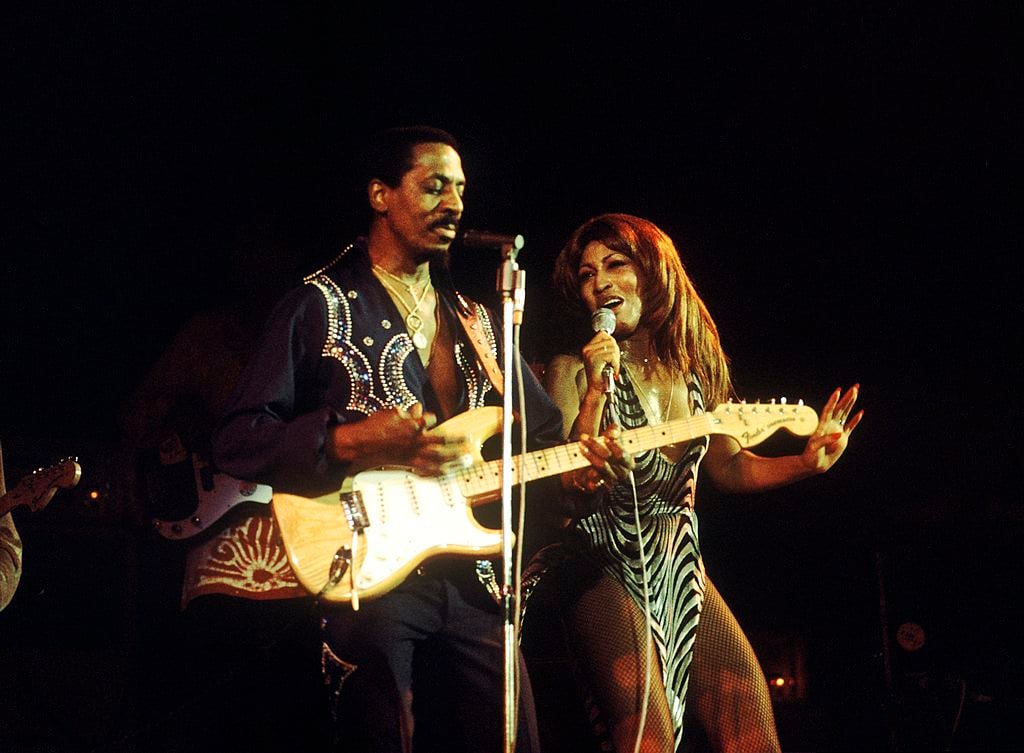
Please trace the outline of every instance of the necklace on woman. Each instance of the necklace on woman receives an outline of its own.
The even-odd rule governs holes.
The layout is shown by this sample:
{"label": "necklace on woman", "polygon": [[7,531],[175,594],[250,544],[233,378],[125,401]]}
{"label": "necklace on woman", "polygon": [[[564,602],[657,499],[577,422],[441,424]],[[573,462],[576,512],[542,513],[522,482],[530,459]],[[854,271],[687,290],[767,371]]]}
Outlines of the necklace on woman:
{"label": "necklace on woman", "polygon": [[624,347],[620,347],[621,358],[628,363],[631,363],[637,366],[641,366],[646,369],[652,362],[650,355],[638,355]]}
{"label": "necklace on woman", "polygon": [[663,423],[668,420],[670,415],[675,391],[674,386],[674,381],[670,380],[668,385],[669,393],[668,402],[664,409],[664,413],[661,412],[661,399],[656,404],[651,399],[649,395],[640,382],[640,378],[634,378],[632,371],[627,365],[626,367],[630,374],[632,383],[638,396],[640,397],[648,415],[650,424]]}
{"label": "necklace on woman", "polygon": [[[418,280],[410,283],[374,263],[373,268],[378,273],[378,278],[393,297],[407,312],[404,318],[413,343],[416,348],[421,350],[427,347],[428,341],[423,331],[424,321],[419,312],[431,289],[429,275],[422,281],[423,287],[421,293],[417,296],[416,287],[422,283]],[[414,304],[410,307],[400,293],[389,283],[385,277],[390,277],[403,286],[409,294]]]}

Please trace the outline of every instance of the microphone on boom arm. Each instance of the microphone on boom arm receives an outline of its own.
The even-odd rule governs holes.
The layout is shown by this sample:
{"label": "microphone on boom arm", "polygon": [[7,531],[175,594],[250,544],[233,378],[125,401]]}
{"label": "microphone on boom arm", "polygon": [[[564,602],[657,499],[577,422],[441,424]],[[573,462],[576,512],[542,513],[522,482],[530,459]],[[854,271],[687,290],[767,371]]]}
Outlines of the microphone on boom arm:
{"label": "microphone on boom arm", "polygon": [[523,236],[518,234],[513,235],[494,233],[486,231],[471,229],[465,229],[460,235],[461,244],[468,248],[479,248],[502,249],[509,246],[515,251],[521,250],[525,243]]}

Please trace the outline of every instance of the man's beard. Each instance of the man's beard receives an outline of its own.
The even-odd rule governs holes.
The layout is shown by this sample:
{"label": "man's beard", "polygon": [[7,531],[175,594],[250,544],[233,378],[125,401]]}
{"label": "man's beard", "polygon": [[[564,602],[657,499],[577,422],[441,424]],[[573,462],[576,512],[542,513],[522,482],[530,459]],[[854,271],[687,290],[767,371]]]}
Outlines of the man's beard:
{"label": "man's beard", "polygon": [[445,269],[449,268],[450,252],[450,244],[443,248],[431,246],[418,249],[415,255],[415,259],[417,264],[428,262],[433,266]]}

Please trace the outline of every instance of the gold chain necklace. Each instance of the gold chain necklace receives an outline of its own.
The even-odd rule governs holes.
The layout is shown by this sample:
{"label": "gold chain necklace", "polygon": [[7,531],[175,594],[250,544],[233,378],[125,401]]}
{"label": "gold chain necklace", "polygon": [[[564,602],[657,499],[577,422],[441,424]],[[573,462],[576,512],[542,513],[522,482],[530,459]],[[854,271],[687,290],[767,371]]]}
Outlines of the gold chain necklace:
{"label": "gold chain necklace", "polygon": [[624,348],[620,348],[621,359],[627,363],[631,363],[637,366],[642,366],[646,367],[651,361],[651,356],[638,356],[623,347]]}
{"label": "gold chain necklace", "polygon": [[412,294],[415,287],[421,284],[426,285],[430,283],[430,279],[429,272],[421,277],[424,279],[417,279],[410,283],[401,277],[376,264],[372,264],[374,270],[392,279],[401,285],[411,294]]}
{"label": "gold chain necklace", "polygon": [[374,263],[374,270],[394,279],[404,286],[412,298],[414,306],[410,307],[401,295],[383,276],[377,275],[380,281],[394,297],[408,312],[404,317],[407,328],[411,335],[412,342],[417,349],[425,349],[428,343],[426,336],[421,331],[424,325],[423,319],[418,312],[431,289],[429,276],[424,280],[422,294],[417,297],[415,289],[417,283],[410,284]]}

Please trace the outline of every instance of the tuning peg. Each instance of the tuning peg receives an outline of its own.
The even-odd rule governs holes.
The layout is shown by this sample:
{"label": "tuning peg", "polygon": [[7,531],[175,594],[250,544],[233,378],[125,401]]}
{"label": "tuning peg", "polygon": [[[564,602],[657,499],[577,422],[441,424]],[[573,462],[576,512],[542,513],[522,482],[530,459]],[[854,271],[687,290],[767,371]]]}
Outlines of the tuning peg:
{"label": "tuning peg", "polygon": [[780,399],[780,403],[783,405],[787,404],[787,398],[784,396],[783,395]]}

